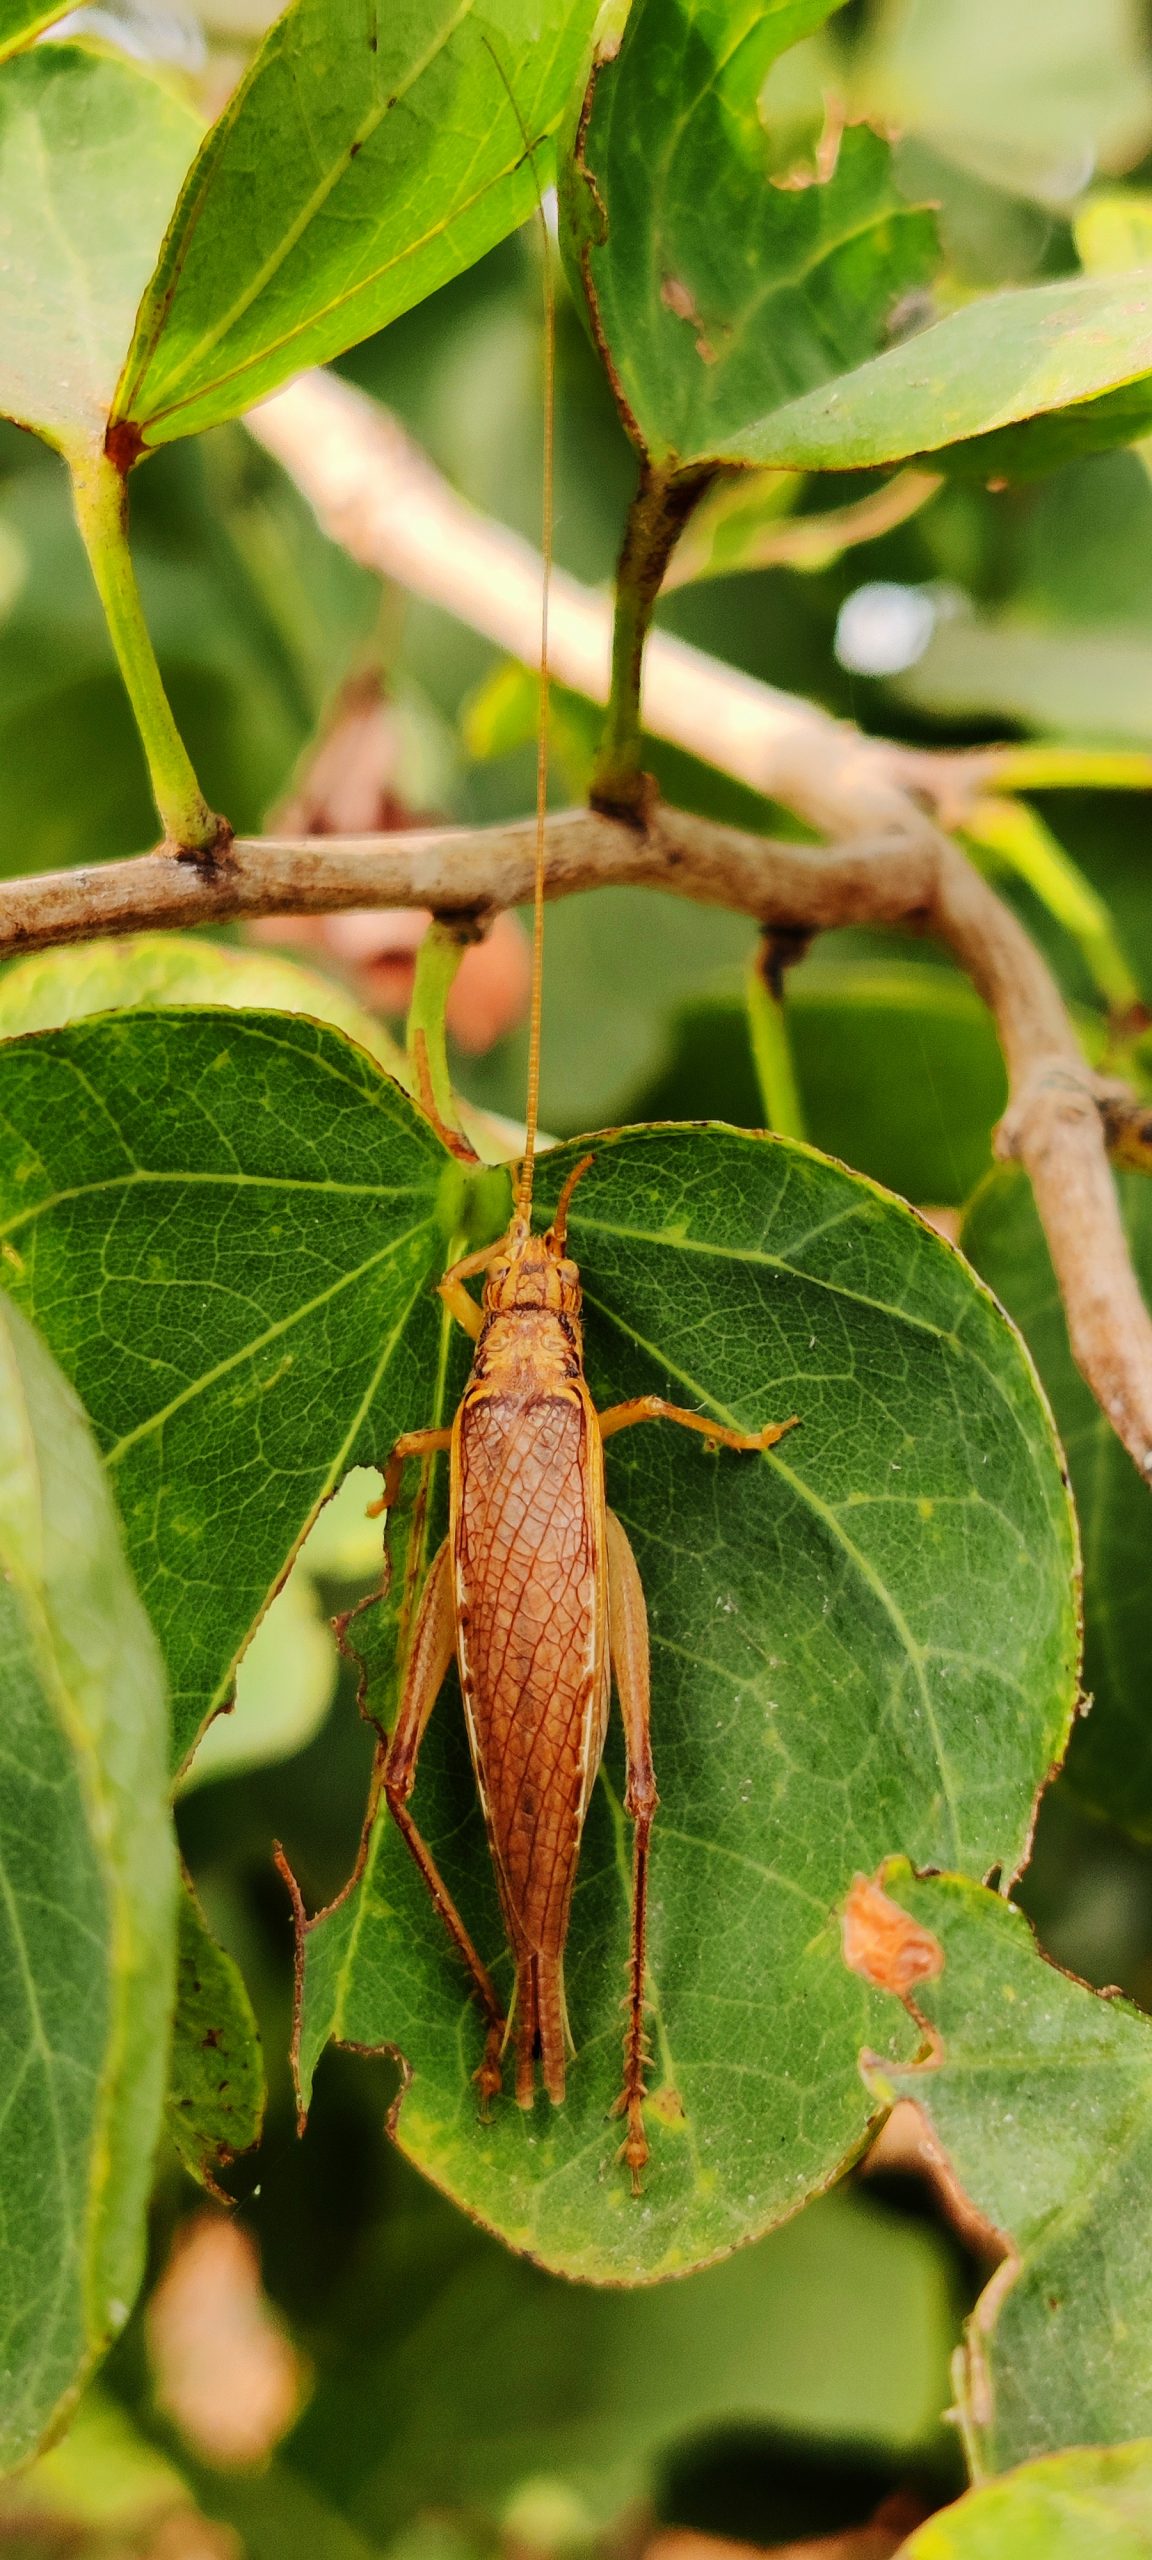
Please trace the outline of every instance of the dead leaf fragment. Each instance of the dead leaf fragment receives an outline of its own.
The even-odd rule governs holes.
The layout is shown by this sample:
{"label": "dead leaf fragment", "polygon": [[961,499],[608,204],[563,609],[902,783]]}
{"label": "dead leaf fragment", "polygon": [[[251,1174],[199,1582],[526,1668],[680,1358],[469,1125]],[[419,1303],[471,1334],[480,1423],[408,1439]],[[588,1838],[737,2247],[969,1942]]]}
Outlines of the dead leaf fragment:
{"label": "dead leaf fragment", "polygon": [[848,1896],[843,1915],[843,1952],[847,1967],[880,1989],[904,1999],[917,1983],[936,1977],[944,1970],[944,1952],[938,1941],[887,1895],[876,1880],[857,1875]]}
{"label": "dead leaf fragment", "polygon": [[156,2398],[193,2451],[217,2468],[252,2468],[264,2462],[298,2416],[306,2381],[304,2365],[278,2323],[262,2287],[257,2246],[235,2219],[204,2213],[183,2224],[148,2310],[148,2337]]}

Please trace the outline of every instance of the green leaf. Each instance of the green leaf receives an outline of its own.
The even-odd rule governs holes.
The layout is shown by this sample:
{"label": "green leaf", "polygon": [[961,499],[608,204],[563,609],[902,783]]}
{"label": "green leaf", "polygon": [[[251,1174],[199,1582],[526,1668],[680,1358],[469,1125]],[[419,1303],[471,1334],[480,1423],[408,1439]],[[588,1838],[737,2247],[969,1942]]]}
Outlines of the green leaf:
{"label": "green leaf", "polygon": [[237,414],[308,364],[322,362],[379,329],[472,263],[528,217],[537,203],[531,151],[553,133],[583,59],[595,17],[595,0],[398,0],[382,11],[375,0],[296,0],[274,27],[192,168],[141,312],[115,400],[116,415],[144,446],[155,446]]}
{"label": "green leaf", "polygon": [[892,181],[888,146],[862,126],[843,133],[834,174],[818,183],[774,184],[759,100],[770,68],[790,46],[825,21],[837,0],[635,0],[618,50],[595,69],[573,151],[560,170],[566,252],[588,302],[622,415],[642,453],[660,468],[697,466],[722,454],[742,460],[741,433],[768,412],[850,370],[881,346],[900,301],[934,271],[937,255],[933,216],[910,206]]}
{"label": "green leaf", "polygon": [[111,1011],[213,1005],[235,1009],[308,1014],[333,1024],[392,1072],[403,1063],[402,1054],[384,1026],[359,1006],[335,981],[270,952],[195,940],[179,933],[98,938],[80,945],[30,955],[0,970],[0,1039],[24,1036]]}
{"label": "green leaf", "polygon": [[728,462],[814,470],[871,467],[929,454],[943,465],[987,476],[1043,471],[1078,455],[1133,441],[1152,427],[1152,324],[1146,275],[1142,272],[1121,276],[1081,277],[985,296],[831,382],[777,405],[723,440],[717,451]]}
{"label": "green leaf", "polygon": [[32,41],[42,30],[69,13],[63,0],[0,0],[0,62]]}
{"label": "green leaf", "polygon": [[173,1704],[174,1766],[180,1768],[207,1716],[230,1692],[235,1663],[317,1510],[351,1464],[381,1462],[397,1433],[420,1422],[439,1326],[429,1292],[463,1195],[461,1174],[404,1094],[338,1032],[300,1017],[205,1010],[99,1018],[0,1047],[0,1121],[6,1129],[0,1216],[9,1287],[40,1323],[90,1413],[119,1503],[130,1557],[166,1654]]}
{"label": "green leaf", "polygon": [[[1148,1633],[1152,1607],[1152,1498],[1075,1366],[1048,1249],[1026,1179],[1019,1171],[1005,1166],[992,1173],[978,1191],[964,1220],[963,1248],[1025,1334],[1048,1393],[1066,1452],[1084,1539],[1085,1687],[1093,1702],[1091,1712],[1074,1730],[1069,1763],[1069,1780],[1087,1801],[1142,1839],[1152,1840],[1152,1730],[1148,1710]],[[1126,1231],[1137,1272],[1145,1289],[1152,1288],[1152,1186],[1145,1175],[1120,1173],[1118,1183]]]}
{"label": "green leaf", "polygon": [[969,2492],[958,2503],[931,2519],[902,2546],[903,2560],[1148,2560],[1152,2552],[1152,2442],[1146,2441],[1103,2450],[1075,2450],[1052,2455]]}
{"label": "green leaf", "polygon": [[4,1300],[0,1308],[0,1654],[4,1693],[5,1771],[0,1823],[0,2012],[0,2181],[5,2203],[0,2268],[0,2465],[24,2461],[60,2417],[126,2317],[143,2269],[145,2209],[163,2096],[173,1975],[175,1859],[166,1804],[164,1687],[155,1644],[129,1578],[110,1498],[87,1425],[74,1397],[22,1316]]}
{"label": "green leaf", "polygon": [[238,1964],[214,1939],[190,1878],[185,1874],[179,1903],[177,1991],[166,2115],[167,2128],[184,2168],[210,2192],[217,2193],[217,2174],[260,2140],[266,2095],[262,2055],[256,2021]]}
{"label": "green leaf", "polygon": [[[576,2051],[566,2108],[525,2117],[506,2099],[482,2127],[470,2081],[483,2041],[459,1972],[396,1832],[380,1818],[353,1889],[305,1938],[301,2059],[303,2095],[329,2036],[405,2056],[395,2138],[441,2187],[520,2249],[583,2279],[631,2282],[698,2266],[779,2221],[830,2180],[863,2139],[869,2115],[854,2057],[877,2027],[837,1960],[835,1910],[854,1872],[898,1839],[919,1860],[1014,1871],[1024,1853],[1034,1791],[1064,1739],[1076,1679],[1072,1525],[1049,1423],[1017,1340],[956,1255],[899,1203],[799,1146],[733,1132],[669,1128],[602,1138],[574,1201],[573,1240],[585,1277],[590,1382],[599,1405],[655,1389],[744,1424],[797,1410],[803,1427],[765,1461],[707,1456],[666,1426],[631,1433],[609,1452],[609,1498],[627,1524],[645,1582],[653,1643],[654,1747],[662,1802],[652,1851],[653,2159],[641,2206],[613,2164],[628,1907],[629,1835],[615,1733],[585,1837],[567,1974]],[[414,1810],[500,1983],[508,1985],[499,1917],[457,1710],[446,1702],[428,1729]],[[395,1543],[390,1601],[357,1621],[369,1712],[387,1721],[395,1698],[395,1620],[436,1527],[426,1519],[414,1553]],[[426,1390],[425,1423],[452,1409],[467,1347]],[[548,1155],[537,1169],[542,1217],[579,1149]]]}
{"label": "green leaf", "polygon": [[136,308],[201,127],[194,112],[140,67],[119,56],[54,42],[15,57],[0,77],[0,413],[34,429],[73,460],[99,449]]}
{"label": "green leaf", "polygon": [[878,2098],[912,2097],[967,2195],[1010,2246],[1013,2257],[995,2274],[972,2315],[957,2377],[964,2424],[976,2473],[1000,2472],[1028,2458],[1076,2444],[1118,2444],[1152,2430],[1152,2303],[1146,2277],[1152,2222],[1152,2032],[1146,2017],[1116,1995],[1100,1995],[1043,1961],[1025,1917],[997,1895],[953,1875],[918,1882],[900,1860],[882,1879],[887,1895],[935,1939],[944,1959],[941,1973],[915,1983],[915,2011],[933,2034],[933,2051],[910,2069],[865,2057],[865,2075]]}

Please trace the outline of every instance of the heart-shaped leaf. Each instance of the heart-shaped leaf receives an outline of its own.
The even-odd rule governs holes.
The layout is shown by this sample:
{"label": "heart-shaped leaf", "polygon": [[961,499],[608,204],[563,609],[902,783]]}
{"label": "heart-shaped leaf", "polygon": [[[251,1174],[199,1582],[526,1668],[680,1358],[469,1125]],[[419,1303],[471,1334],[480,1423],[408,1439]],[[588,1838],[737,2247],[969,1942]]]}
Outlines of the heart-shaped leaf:
{"label": "heart-shaped leaf", "polygon": [[[918,1857],[1013,1869],[1024,1850],[1035,1789],[1064,1739],[1074,1688],[1073,1532],[1049,1425],[1018,1343],[958,1258],[898,1204],[823,1160],[767,1140],[688,1130],[602,1141],[575,1233],[589,1284],[593,1382],[602,1401],[657,1382],[742,1418],[796,1405],[805,1423],[789,1457],[725,1464],[652,1430],[613,1458],[613,1485],[645,1571],[655,1638],[664,1823],[657,1853],[653,1952],[661,2009],[655,2201],[628,2212],[613,2177],[586,2187],[617,2073],[617,1982],[625,1951],[625,1842],[615,1758],[594,1809],[577,1907],[570,1996],[583,2053],[565,2115],[530,2136],[510,2107],[482,2134],[469,2084],[476,2021],[412,1874],[382,1829],[355,1898],[309,1940],[305,2063],[333,2027],[360,2042],[396,2041],[416,2072],[400,2136],[442,2181],[522,2244],[586,2273],[640,2274],[701,2261],[778,2218],[835,2172],[867,2121],[853,2058],[876,2008],[838,1965],[833,1912],[853,1867],[896,1843]],[[8,1132],[0,1199],[11,1276],[81,1385],[106,1448],[141,1581],[151,1597],[182,1708],[177,1754],[186,1750],[317,1506],[351,1462],[380,1460],[395,1434],[450,1409],[469,1355],[444,1345],[428,1283],[463,1215],[463,1177],[407,1100],[335,1032],[295,1019],[188,1012],[90,1021],[0,1050],[0,1113]],[[440,1715],[419,1800],[495,1953],[500,1927],[459,1731]],[[395,1688],[395,1633],[380,1610],[363,1622],[378,1668],[374,1705]],[[554,1197],[564,1155],[541,1166],[541,1191]]]}
{"label": "heart-shaped leaf", "polygon": [[1117,2444],[1152,2431],[1152,2309],[1145,2275],[1152,2238],[1152,2027],[1140,2012],[1114,1995],[1099,1995],[1043,1960],[1024,1916],[995,1893],[954,1876],[917,1881],[899,1861],[881,1878],[886,1896],[937,1944],[943,1964],[907,1996],[933,2044],[920,2064],[899,2069],[866,2055],[865,2076],[878,2098],[913,2098],[967,2195],[1005,2241],[1009,2253],[972,2314],[959,2380],[965,2420],[979,2471],[996,2471],[1071,2444]]}
{"label": "heart-shaped leaf", "polygon": [[[580,2277],[625,2282],[685,2270],[764,2230],[829,2181],[863,2139],[869,2113],[855,2056],[878,2026],[838,1961],[836,1909],[856,1867],[876,1863],[871,1843],[898,1840],[916,1860],[1014,1871],[1024,1853],[1035,1789],[1063,1744],[1075,1687],[1074,1535],[1051,1428],[1020,1345],[958,1256],[899,1203],[801,1147],[724,1130],[666,1129],[603,1138],[573,1201],[573,1239],[585,1278],[590,1382],[600,1405],[653,1389],[746,1427],[797,1410],[802,1427],[766,1459],[707,1455],[668,1426],[650,1426],[611,1444],[608,1495],[631,1535],[646,1589],[652,1637],[654,1746],[661,1799],[653,1849],[651,2169],[640,2205],[613,2163],[628,1922],[629,1833],[616,1737],[589,1818],[573,1915],[567,1990],[576,2048],[566,2107],[523,2117],[507,2098],[482,2126],[471,2084],[483,2039],[465,1985],[397,1834],[379,1817],[352,1891],[305,1936],[300,2068],[304,2095],[327,2038],[394,2049],[405,2060],[395,2137],[440,2186],[519,2248]],[[482,1951],[507,1988],[499,1916],[457,1708],[445,1700],[425,1741],[414,1809]],[[389,1603],[351,1629],[367,1666],[366,1705],[387,1720],[395,1697],[396,1621],[438,1525],[426,1516],[414,1558],[396,1541]],[[452,1409],[467,1346],[426,1390],[425,1423]],[[544,1158],[537,1179],[543,1214],[581,1148]]]}
{"label": "heart-shaped leaf", "polygon": [[130,1556],[169,1663],[175,1766],[182,1765],[206,1718],[227,1694],[236,1660],[319,1506],[352,1463],[379,1461],[398,1432],[421,1421],[439,1328],[429,1293],[463,1196],[461,1173],[404,1094],[338,1032],[298,1017],[203,1011],[130,1014],[7,1043],[0,1051],[0,1117],[5,1133],[0,1219],[9,1286],[42,1326],[91,1415],[119,1502]]}
{"label": "heart-shaped leaf", "polygon": [[255,2017],[239,1967],[213,1936],[190,1879],[185,1874],[178,1907],[178,1967],[166,2120],[170,2137],[187,2172],[214,2194],[218,2172],[260,2140],[265,2100],[263,2060]]}
{"label": "heart-shaped leaf", "polygon": [[4,1722],[4,1779],[0,1808],[0,2182],[4,2203],[0,2256],[0,2466],[11,2467],[33,2452],[125,2320],[143,2269],[147,2194],[163,2099],[174,1964],[176,1862],[166,1803],[164,1686],[155,1643],[128,1576],[112,1501],[87,1426],[74,1397],[20,1313],[0,1300],[0,1653]]}
{"label": "heart-shaped leaf", "polygon": [[128,444],[158,445],[235,415],[308,364],[324,361],[385,325],[470,264],[529,216],[537,200],[532,151],[553,133],[587,49],[596,0],[391,0],[296,0],[275,25],[192,169],[140,314],[114,405]]}
{"label": "heart-shaped leaf", "polygon": [[29,43],[45,28],[69,13],[62,0],[0,0],[0,62]]}
{"label": "heart-shaped leaf", "polygon": [[1002,2480],[982,2485],[930,2520],[901,2547],[904,2560],[1148,2560],[1152,2552],[1152,2440],[1105,2449],[1063,2452],[1022,2467]]}
{"label": "heart-shaped leaf", "polygon": [[[1049,1394],[1068,1460],[1084,1542],[1085,1685],[1093,1708],[1073,1733],[1068,1778],[1087,1801],[1142,1839],[1152,1839],[1152,1732],[1148,1710],[1148,1640],[1152,1606],[1152,1497],[1073,1362],[1060,1295],[1029,1185],[1019,1171],[1004,1166],[988,1176],[968,1208],[963,1229],[964,1248],[1025,1334]],[[1143,1174],[1120,1174],[1119,1189],[1132,1257],[1145,1288],[1152,1288],[1152,1185]]]}
{"label": "heart-shaped leaf", "polygon": [[35,430],[76,462],[99,448],[136,309],[202,125],[191,110],[137,64],[75,44],[55,43],[16,55],[0,75],[0,412]]}
{"label": "heart-shaped leaf", "polygon": [[917,455],[985,477],[1041,472],[1078,456],[1133,442],[1152,426],[1152,310],[1145,271],[1118,276],[1082,277],[988,295],[823,386],[774,406],[726,437],[719,452],[730,463],[836,470],[895,463]]}
{"label": "heart-shaped leaf", "polygon": [[567,253],[590,310],[622,414],[645,458],[663,468],[698,466],[731,449],[745,427],[876,353],[908,292],[923,285],[938,263],[932,214],[912,207],[893,184],[888,147],[864,126],[844,132],[832,174],[775,184],[759,103],[768,72],[780,54],[827,19],[838,0],[634,0],[619,49],[596,64],[573,149],[561,165],[561,192]]}

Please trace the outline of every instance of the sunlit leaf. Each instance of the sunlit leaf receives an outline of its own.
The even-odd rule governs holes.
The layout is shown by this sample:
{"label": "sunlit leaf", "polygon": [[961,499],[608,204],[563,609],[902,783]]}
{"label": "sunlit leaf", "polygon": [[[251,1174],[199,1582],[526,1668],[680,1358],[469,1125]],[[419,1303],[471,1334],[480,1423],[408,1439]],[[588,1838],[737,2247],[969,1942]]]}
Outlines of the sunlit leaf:
{"label": "sunlit leaf", "polygon": [[985,477],[1043,471],[1075,457],[1132,441],[1152,428],[1152,316],[1145,274],[1084,277],[986,295],[826,385],[774,406],[723,439],[718,451],[727,461],[814,470],[871,467],[922,455]]}
{"label": "sunlit leaf", "polygon": [[333,1023],[389,1069],[401,1059],[389,1032],[334,981],[274,953],[192,939],[185,935],[156,933],[119,938],[105,937],[19,959],[0,971],[0,1039],[21,1036],[115,1010],[202,1005],[306,1014]]}
{"label": "sunlit leaf", "polygon": [[1106,2560],[1146,2560],[1152,2549],[1152,2440],[1100,2450],[1077,2450],[1051,2455],[972,2491],[917,2531],[902,2548],[905,2560]]}
{"label": "sunlit leaf", "polygon": [[961,720],[983,717],[1015,722],[1043,734],[1133,744],[1152,743],[1152,633],[1102,622],[1084,627],[1055,624],[1015,612],[1005,616],[964,612],[940,621],[922,659],[900,680],[899,691],[911,703],[944,719]]}
{"label": "sunlit leaf", "polygon": [[201,127],[192,110],[135,63],[76,44],[50,44],[15,56],[0,78],[0,413],[34,429],[74,459],[100,444],[136,309]]}
{"label": "sunlit leaf", "polygon": [[125,2320],[143,2269],[146,2201],[163,2097],[174,1960],[176,1862],[166,1807],[164,1686],[155,1644],[129,1578],[111,1500],[87,1425],[72,1393],[22,1316],[0,1301],[0,1675],[4,1712],[4,1781],[0,1810],[0,2016],[0,2185],[5,2203],[0,2248],[0,2463],[9,2468],[35,2451]]}
{"label": "sunlit leaf", "polygon": [[925,507],[940,485],[937,475],[908,469],[863,497],[822,513],[793,513],[804,480],[800,474],[765,472],[719,481],[695,510],[675,550],[664,585],[668,589],[701,580],[779,566],[814,575],[833,564],[848,550],[893,530]]}
{"label": "sunlit leaf", "polygon": [[25,2552],[39,2556],[63,2533],[67,2548],[87,2556],[94,2535],[99,2560],[105,2560],[106,2536],[114,2535],[118,2558],[137,2560],[139,2534],[151,2543],[176,2512],[191,2523],[195,2514],[189,2486],[171,2461],[135,2425],[124,2409],[98,2386],[87,2392],[65,2435],[27,2471],[5,2484],[0,2510],[9,2546],[21,2560]]}
{"label": "sunlit leaf", "polygon": [[537,199],[530,150],[553,133],[590,40],[596,0],[397,0],[385,11],[374,0],[297,0],[273,26],[246,79],[209,135],[190,176],[142,308],[114,406],[130,443],[154,446],[234,415],[308,364],[325,360],[384,326],[475,260],[528,217]]}

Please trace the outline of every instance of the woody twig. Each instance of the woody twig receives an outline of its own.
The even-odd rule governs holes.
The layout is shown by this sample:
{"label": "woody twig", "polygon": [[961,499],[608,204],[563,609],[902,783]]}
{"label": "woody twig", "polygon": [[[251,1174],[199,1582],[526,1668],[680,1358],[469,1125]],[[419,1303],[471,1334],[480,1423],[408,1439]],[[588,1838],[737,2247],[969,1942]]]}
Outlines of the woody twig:
{"label": "woody twig", "polygon": [[[546,888],[549,898],[620,883],[656,888],[746,914],[768,930],[806,934],[849,924],[899,926],[936,939],[952,952],[995,1016],[1011,1095],[999,1136],[1000,1152],[1018,1157],[1030,1176],[1064,1302],[1075,1359],[1145,1479],[1152,1477],[1152,1327],[1129,1258],[1108,1155],[1152,1163],[1152,1117],[1124,1088],[1097,1076],[1084,1057],[1055,980],[1021,924],[947,836],[905,803],[899,824],[880,834],[821,847],[774,841],[663,807],[644,831],[586,811],[554,816],[548,822]],[[89,870],[26,877],[0,884],[0,957],[86,938],[276,914],[320,914],[373,905],[420,907],[475,932],[531,894],[533,828],[526,822],[480,830],[430,830],[361,837],[237,839],[224,856],[202,864],[159,852]]]}

